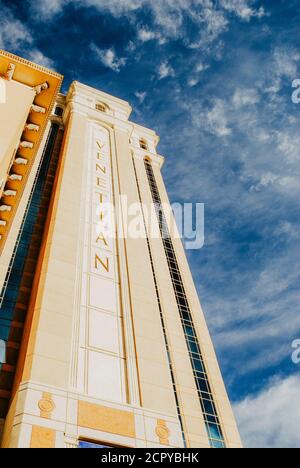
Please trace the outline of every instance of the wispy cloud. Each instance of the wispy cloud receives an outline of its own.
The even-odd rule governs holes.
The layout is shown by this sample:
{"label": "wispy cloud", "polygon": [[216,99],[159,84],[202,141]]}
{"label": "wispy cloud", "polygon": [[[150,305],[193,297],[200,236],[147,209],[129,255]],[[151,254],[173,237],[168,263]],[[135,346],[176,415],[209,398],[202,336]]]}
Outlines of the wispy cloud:
{"label": "wispy cloud", "polygon": [[29,3],[31,3],[31,9],[36,12],[38,12],[39,16],[35,19],[39,19],[47,20],[51,19],[59,13],[61,13],[64,7],[65,6],[70,3],[71,0],[47,0],[47,2],[37,2],[33,0]]}
{"label": "wispy cloud", "polygon": [[256,185],[252,185],[249,190],[258,192],[270,186],[272,186],[279,181],[280,181],[280,176],[275,174],[271,172],[267,172],[269,173],[262,174],[260,177],[259,181]]}
{"label": "wispy cloud", "polygon": [[234,409],[244,443],[247,448],[300,448],[299,426],[300,414],[299,397],[300,377],[297,375],[286,378],[275,379],[257,395],[248,397],[239,403],[235,405]]}
{"label": "wispy cloud", "polygon": [[135,92],[135,95],[139,102],[142,103],[145,101],[147,94],[147,92],[143,91],[145,92]]}
{"label": "wispy cloud", "polygon": [[139,40],[143,43],[155,40],[160,44],[162,45],[165,43],[165,39],[163,34],[161,33],[163,32],[151,30],[145,27],[142,27],[137,29],[137,35]]}
{"label": "wispy cloud", "polygon": [[300,61],[300,53],[295,49],[287,45],[282,45],[274,48],[269,65],[265,78],[264,89],[271,94],[276,98],[277,93],[279,93],[286,82],[287,79],[292,81],[297,76],[298,68]]}
{"label": "wispy cloud", "polygon": [[30,51],[29,50],[28,58],[33,62],[40,65],[50,69],[54,69],[55,67],[55,62],[51,59],[43,54],[40,50],[34,49]]}
{"label": "wispy cloud", "polygon": [[226,103],[221,99],[214,99],[211,107],[205,111],[203,110],[198,113],[197,107],[190,106],[193,110],[193,119],[196,126],[213,134],[219,137],[224,137],[228,136],[232,133],[232,129],[229,127],[228,118],[226,112]]}
{"label": "wispy cloud", "polygon": [[94,7],[100,10],[108,12],[116,16],[132,12],[140,8],[144,2],[144,0],[47,0],[47,2],[37,2],[34,0],[30,0],[31,6],[34,11],[38,11],[41,16],[41,19],[49,21],[48,20],[63,12],[63,9],[67,6],[71,4],[78,7]]}
{"label": "wispy cloud", "polygon": [[264,8],[256,8],[252,6],[253,0],[222,0],[219,4],[215,3],[211,0],[179,0],[175,2],[172,0],[119,0],[51,0],[47,3],[31,0],[32,8],[39,11],[41,18],[47,20],[61,12],[65,6],[71,3],[78,7],[93,7],[102,12],[110,13],[116,17],[120,17],[125,15],[129,17],[146,8],[150,11],[153,19],[153,24],[155,29],[150,30],[147,28],[138,28],[138,32],[139,38],[143,41],[148,41],[156,38],[159,42],[164,43],[168,39],[187,38],[186,17],[198,30],[197,38],[192,41],[188,41],[187,45],[193,47],[199,47],[206,46],[214,41],[226,30],[229,23],[228,14],[235,15],[243,20],[248,21],[255,17],[260,17],[264,16]]}
{"label": "wispy cloud", "polygon": [[173,68],[168,62],[164,61],[165,62],[162,62],[158,68],[158,78],[161,80],[169,77],[173,77],[175,76],[175,72]]}
{"label": "wispy cloud", "polygon": [[147,42],[156,38],[156,34],[152,31],[148,29],[143,28],[139,28],[141,29],[138,29],[138,38],[143,42]]}
{"label": "wispy cloud", "polygon": [[188,84],[190,87],[194,87],[195,86],[200,82],[202,73],[209,69],[210,67],[210,66],[201,62],[197,64],[194,71],[191,75],[188,80]]}
{"label": "wispy cloud", "polygon": [[250,21],[254,17],[260,18],[264,17],[266,13],[264,7],[255,8],[250,5],[255,2],[244,0],[221,0],[221,4],[225,10],[229,11],[229,12],[233,13],[240,18],[245,21]]}
{"label": "wispy cloud", "polygon": [[246,106],[250,106],[258,103],[260,99],[259,92],[255,89],[242,89],[238,88],[235,92],[233,98],[233,103],[234,105],[237,109]]}
{"label": "wispy cloud", "polygon": [[1,7],[0,24],[0,48],[17,53],[17,52],[22,53],[24,57],[36,63],[49,68],[54,68],[54,61],[49,58],[40,50],[36,47],[34,36],[28,27],[19,20],[15,18],[11,11],[5,7]]}
{"label": "wispy cloud", "polygon": [[109,68],[115,72],[119,73],[122,67],[126,66],[126,58],[118,58],[113,48],[105,49],[101,49],[96,45],[93,42],[90,47],[92,51],[96,54],[96,56],[101,62],[105,67]]}
{"label": "wispy cloud", "polygon": [[297,132],[285,131],[278,131],[277,135],[278,147],[279,150],[284,156],[288,161],[292,163],[300,160],[300,150],[299,152],[300,144],[300,137]]}
{"label": "wispy cloud", "polygon": [[3,13],[0,17],[0,46],[2,49],[6,48],[15,50],[23,44],[31,45],[33,41],[32,37],[29,31],[19,20],[15,19],[9,9],[4,8]]}

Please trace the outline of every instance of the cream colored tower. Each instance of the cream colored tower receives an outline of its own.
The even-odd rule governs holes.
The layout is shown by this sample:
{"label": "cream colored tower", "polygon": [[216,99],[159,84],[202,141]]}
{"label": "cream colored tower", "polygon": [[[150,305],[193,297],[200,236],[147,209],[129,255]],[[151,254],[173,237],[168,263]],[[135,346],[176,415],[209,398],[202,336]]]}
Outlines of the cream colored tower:
{"label": "cream colored tower", "polygon": [[[79,83],[75,81],[66,96],[60,95],[32,167],[16,216],[12,221],[7,239],[2,245],[0,281],[3,317],[11,289],[17,288],[30,294],[27,303],[18,298],[14,304],[15,310],[23,311],[25,326],[20,338],[16,366],[8,363],[0,371],[0,387],[2,382],[11,390],[1,388],[0,395],[8,403],[2,407],[3,428],[2,447],[77,447],[82,440],[109,446],[136,447],[241,447],[238,431],[181,242],[174,235],[167,242],[160,236],[153,238],[148,228],[145,215],[147,208],[169,202],[161,174],[163,159],[156,151],[158,137],[154,132],[129,121],[131,109],[128,103]],[[127,235],[127,211],[122,199],[127,196],[127,206],[142,202],[144,207],[141,218],[145,236],[135,238]],[[16,270],[19,250],[27,241],[29,258],[24,259],[24,272],[34,269],[34,280],[26,286],[24,273],[19,281],[8,273]],[[10,365],[12,379],[1,379]],[[8,326],[11,330],[18,327],[13,317]],[[34,213],[32,199],[41,201]],[[9,343],[12,347],[14,334],[10,333]],[[156,218],[157,229],[164,227]]]}

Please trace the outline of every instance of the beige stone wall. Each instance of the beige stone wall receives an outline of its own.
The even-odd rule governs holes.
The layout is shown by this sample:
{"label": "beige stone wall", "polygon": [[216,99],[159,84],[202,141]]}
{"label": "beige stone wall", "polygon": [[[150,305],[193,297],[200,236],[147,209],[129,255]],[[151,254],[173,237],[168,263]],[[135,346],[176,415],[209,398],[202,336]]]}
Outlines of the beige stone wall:
{"label": "beige stone wall", "polygon": [[83,162],[80,151],[84,149],[85,121],[82,116],[74,114],[70,117],[70,125],[67,130],[66,142],[62,156],[61,167],[57,183],[48,230],[43,249],[43,256],[40,260],[41,264],[40,276],[35,280],[36,295],[33,299],[31,306],[33,317],[23,376],[24,381],[31,380],[50,385],[67,388],[71,346],[72,322],[74,299],[74,290],[76,274],[77,246],[79,231],[78,219],[76,215],[80,200],[80,189],[82,182],[82,168]]}
{"label": "beige stone wall", "polygon": [[[159,292],[161,300],[164,318],[166,324],[167,336],[171,350],[171,356],[175,372],[176,383],[186,435],[187,442],[190,447],[209,447],[209,444],[203,418],[196,387],[189,358],[187,352],[187,348],[172,284],[166,257],[161,238],[154,239],[149,236],[156,274],[159,286]],[[153,202],[145,169],[143,159],[137,159],[136,164],[138,168],[139,183],[141,188],[143,202],[150,210]],[[159,168],[154,163],[154,171],[159,173]]]}
{"label": "beige stone wall", "polygon": [[[121,238],[108,239],[102,231],[101,241],[95,234],[98,221],[102,230],[103,199],[108,199],[114,203],[116,210],[114,230],[119,234],[125,231],[126,211],[118,209],[121,194],[126,195],[128,204],[140,201],[131,155],[135,154],[135,164],[143,203],[150,207],[152,200],[143,160],[143,153],[138,148],[139,137],[148,140],[155,173],[163,201],[168,201],[159,168],[162,158],[154,152],[158,139],[154,132],[128,122],[130,108],[127,103],[74,82],[66,99],[67,107],[64,117],[65,127],[65,139],[57,178],[30,308],[31,323],[28,329],[28,345],[20,385],[10,410],[2,443],[3,447],[76,447],[79,439],[131,447],[183,447],[183,442],[176,407],[165,343],[146,239]],[[191,367],[161,239],[153,239],[149,236],[163,313],[187,442],[190,447],[205,447],[209,446]],[[174,241],[203,351],[229,446],[240,446],[234,420],[202,312],[181,243]],[[103,114],[95,109],[95,105],[102,101],[107,107],[107,113]],[[5,271],[4,267],[0,272],[3,278]]]}
{"label": "beige stone wall", "polygon": [[[160,319],[159,311],[149,256],[146,239],[133,239],[129,238],[125,240],[132,307],[132,314],[135,338],[142,407],[176,415],[176,408],[163,334]],[[118,163],[121,193],[127,195],[128,205],[135,203],[139,200],[131,154],[127,140],[123,141],[122,152],[119,152]],[[128,148],[124,152],[124,144]]]}

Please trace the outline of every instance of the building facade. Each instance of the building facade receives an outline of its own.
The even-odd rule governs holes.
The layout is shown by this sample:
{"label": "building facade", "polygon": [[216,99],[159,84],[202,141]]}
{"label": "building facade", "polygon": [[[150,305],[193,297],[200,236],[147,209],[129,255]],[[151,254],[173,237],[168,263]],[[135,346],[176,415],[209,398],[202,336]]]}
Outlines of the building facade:
{"label": "building facade", "polygon": [[[181,241],[170,228],[164,209],[169,203],[161,172],[163,158],[156,150],[159,139],[155,133],[130,121],[131,108],[128,103],[74,81],[66,95],[59,94],[62,76],[7,53],[0,51],[0,83],[6,94],[0,106],[0,181],[0,339],[6,344],[6,359],[0,370],[0,426],[2,447],[63,448],[96,445],[116,447],[240,448],[242,444]],[[128,208],[141,206],[139,221],[141,236],[128,235]],[[147,215],[154,207],[156,236],[152,235]]]}

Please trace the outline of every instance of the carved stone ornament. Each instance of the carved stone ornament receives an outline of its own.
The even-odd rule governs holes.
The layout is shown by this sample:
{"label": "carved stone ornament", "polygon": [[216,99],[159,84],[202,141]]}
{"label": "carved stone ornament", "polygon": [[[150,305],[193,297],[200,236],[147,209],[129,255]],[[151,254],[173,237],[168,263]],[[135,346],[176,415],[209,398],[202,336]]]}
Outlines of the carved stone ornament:
{"label": "carved stone ornament", "polygon": [[7,70],[5,74],[5,79],[9,81],[11,81],[13,78],[13,76],[16,66],[15,64],[9,63]]}
{"label": "carved stone ornament", "polygon": [[53,411],[56,409],[55,404],[50,393],[44,393],[42,397],[38,402],[38,406],[40,410],[40,415],[41,417],[50,419]]}
{"label": "carved stone ornament", "polygon": [[46,82],[43,83],[38,85],[34,87],[34,89],[37,95],[41,94],[44,91],[49,89],[49,84]]}

